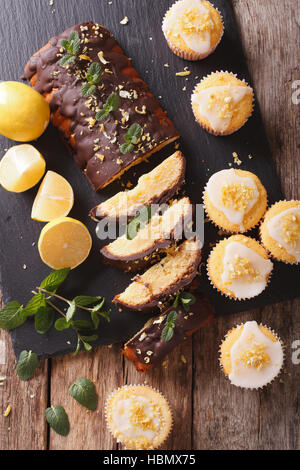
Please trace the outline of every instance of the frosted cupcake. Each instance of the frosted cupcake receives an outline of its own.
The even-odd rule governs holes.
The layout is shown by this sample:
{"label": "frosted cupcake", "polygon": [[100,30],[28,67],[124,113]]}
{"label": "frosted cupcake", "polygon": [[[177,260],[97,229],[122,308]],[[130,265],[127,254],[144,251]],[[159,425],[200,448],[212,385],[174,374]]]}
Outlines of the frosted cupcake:
{"label": "frosted cupcake", "polygon": [[258,325],[256,321],[250,321],[230,330],[227,334],[220,348],[220,363],[223,371],[233,385],[249,389],[257,389],[263,387],[273,381],[280,371],[284,361],[284,355],[282,345],[275,333],[265,326]]}
{"label": "frosted cupcake", "polygon": [[159,392],[148,386],[142,385],[128,385],[118,389],[111,394],[107,400],[106,405],[106,420],[109,428],[114,437],[128,449],[145,450],[158,448],[167,438],[172,426],[172,415],[167,401]]}
{"label": "frosted cupcake", "polygon": [[229,232],[245,232],[255,226],[260,220],[265,213],[267,208],[267,192],[257,176],[250,172],[237,169],[227,169],[218,172],[211,176],[205,189],[204,196],[204,202],[206,213],[213,223],[222,229]]}
{"label": "frosted cupcake", "polygon": [[254,239],[241,235],[234,235],[221,241],[214,247],[209,256],[207,268],[209,278],[214,287],[218,289],[223,294],[237,300],[250,299],[260,294],[266,287],[274,264],[268,259],[268,255],[265,249]]}
{"label": "frosted cupcake", "polygon": [[266,249],[271,253],[271,256],[280,261],[293,264],[300,262],[300,201],[280,201],[273,205],[267,212],[260,228],[261,240]]}
{"label": "frosted cupcake", "polygon": [[197,122],[207,131],[215,135],[228,135],[234,133],[243,126],[252,114],[254,97],[252,88],[243,80],[238,79],[236,75],[226,72],[216,72],[204,78],[196,87],[192,95],[192,108]]}
{"label": "frosted cupcake", "polygon": [[217,9],[208,1],[204,0],[179,0],[169,9],[164,18],[162,27],[166,39],[170,48],[175,54],[184,59],[194,61],[202,59],[214,52],[222,37],[224,28],[221,15]]}

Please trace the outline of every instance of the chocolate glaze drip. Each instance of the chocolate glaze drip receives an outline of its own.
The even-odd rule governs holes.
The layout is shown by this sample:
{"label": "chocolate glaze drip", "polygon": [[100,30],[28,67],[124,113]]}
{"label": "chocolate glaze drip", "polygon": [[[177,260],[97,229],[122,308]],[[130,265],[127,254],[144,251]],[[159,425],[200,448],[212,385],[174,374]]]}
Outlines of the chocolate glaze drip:
{"label": "chocolate glaze drip", "polygon": [[[160,316],[152,318],[140,332],[127,342],[124,349],[124,353],[127,358],[133,358],[132,354],[127,354],[128,349],[133,350],[135,360],[134,361],[138,370],[144,370],[155,366],[162,362],[165,357],[178,345],[184,341],[187,337],[213,319],[215,312],[209,300],[201,292],[193,293],[196,297],[196,301],[188,313],[179,305],[176,309],[172,306],[163,312]],[[164,342],[161,337],[162,331],[165,326],[168,315],[174,309],[178,315],[174,330],[174,334],[170,341]]]}
{"label": "chocolate glaze drip", "polygon": [[[165,145],[179,136],[178,132],[162,110],[159,103],[149,90],[146,84],[142,81],[114,38],[103,26],[88,22],[70,28],[60,35],[51,39],[48,44],[29,60],[25,72],[25,78],[30,80],[36,90],[50,100],[53,124],[62,130],[77,164],[85,173],[95,190],[99,189],[107,184],[135,162],[144,158],[161,146]],[[99,62],[103,70],[103,74],[93,98],[82,97],[81,90],[85,73],[92,62]],[[67,68],[60,66],[59,61],[66,53],[61,44],[61,39],[67,39],[72,31],[77,31],[81,40],[80,51],[74,64],[70,64]],[[124,136],[133,123],[139,123],[144,131],[141,140],[135,147],[134,151],[125,155],[120,151],[120,145],[125,143]],[[112,112],[104,122],[95,121],[96,110],[102,109],[112,91],[118,93],[120,98],[118,109]],[[107,63],[103,64],[99,56],[100,50],[103,58]],[[67,119],[71,121],[61,122]]]}

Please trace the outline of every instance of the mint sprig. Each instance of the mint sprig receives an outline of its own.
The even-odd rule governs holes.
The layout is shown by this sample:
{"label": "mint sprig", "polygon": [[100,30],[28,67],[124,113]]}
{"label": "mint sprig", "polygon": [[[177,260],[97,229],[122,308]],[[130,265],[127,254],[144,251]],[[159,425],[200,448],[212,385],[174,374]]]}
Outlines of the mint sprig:
{"label": "mint sprig", "polygon": [[161,339],[165,342],[167,342],[171,340],[174,334],[174,330],[178,316],[178,313],[174,310],[172,310],[168,315],[165,326],[162,331],[161,335]]}
{"label": "mint sprig", "polygon": [[138,231],[145,227],[151,218],[151,206],[144,206],[138,211],[136,216],[129,223],[126,228],[126,237],[129,241],[130,240],[134,239],[137,235]]}
{"label": "mint sprig", "polygon": [[[34,317],[34,322],[35,330],[40,334],[45,334],[53,325],[55,318],[55,312],[59,313],[61,317],[55,321],[54,327],[58,331],[62,331],[71,327],[77,335],[77,346],[74,354],[80,350],[81,345],[89,352],[92,348],[89,343],[94,341],[99,337],[93,333],[98,329],[101,317],[110,322],[110,310],[103,310],[105,302],[105,298],[100,296],[77,296],[73,299],[69,300],[61,296],[56,293],[61,284],[67,279],[70,269],[53,270],[32,293],[34,294],[25,307],[16,301],[9,302],[0,312],[0,328],[7,330],[15,329],[20,326],[30,317]],[[76,320],[75,315],[78,308],[89,313],[91,320]],[[67,304],[67,308],[66,312],[60,309],[57,305],[52,302],[52,298]]]}
{"label": "mint sprig", "polygon": [[79,52],[80,46],[80,40],[79,35],[77,31],[73,31],[69,36],[67,40],[62,40],[61,43],[62,46],[68,54],[64,55],[60,61],[60,66],[65,67],[71,63],[74,63]]}
{"label": "mint sprig", "polygon": [[189,292],[182,292],[180,295],[180,301],[185,311],[188,312],[190,311],[190,307],[195,303],[196,299],[194,295]]}
{"label": "mint sprig", "polygon": [[100,82],[102,75],[102,68],[99,63],[95,62],[93,62],[90,66],[87,72],[86,78],[87,82],[83,84],[81,89],[81,93],[83,97],[89,97],[95,93],[97,88],[96,85]]}
{"label": "mint sprig", "polygon": [[78,378],[76,382],[71,385],[69,389],[69,393],[76,401],[89,410],[93,411],[97,408],[98,398],[94,385],[92,381],[86,378]]}
{"label": "mint sprig", "polygon": [[107,99],[106,103],[104,104],[103,109],[99,110],[96,114],[96,120],[99,121],[103,121],[107,119],[112,111],[114,111],[118,108],[119,104],[119,96],[117,93],[113,92]]}
{"label": "mint sprig", "polygon": [[33,377],[34,373],[35,370],[38,364],[38,358],[37,354],[32,352],[33,351],[29,351],[23,350],[20,355],[17,366],[17,373],[19,377],[22,381],[26,381]]}
{"label": "mint sprig", "polygon": [[141,137],[143,132],[142,127],[138,124],[136,123],[131,125],[127,133],[124,137],[125,143],[120,146],[120,150],[123,154],[127,154],[132,152],[134,149],[134,145],[136,145],[139,141]]}

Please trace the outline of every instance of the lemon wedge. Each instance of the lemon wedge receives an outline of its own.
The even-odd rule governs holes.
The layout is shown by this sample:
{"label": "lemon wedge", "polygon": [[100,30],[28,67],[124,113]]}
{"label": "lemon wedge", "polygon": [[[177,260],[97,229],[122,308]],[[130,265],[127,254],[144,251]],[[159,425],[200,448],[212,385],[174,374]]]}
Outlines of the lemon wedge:
{"label": "lemon wedge", "polygon": [[67,216],[72,208],[74,203],[74,195],[73,190],[69,182],[59,174],[52,171],[48,171],[45,176],[41,184],[33,204],[31,216],[34,220],[45,222],[51,221],[57,218]]}
{"label": "lemon wedge", "polygon": [[7,151],[0,162],[0,183],[3,187],[5,189],[9,191],[18,193],[26,191],[36,185],[42,177],[45,171],[46,163],[39,151],[29,144],[24,144],[20,145],[14,146]]}
{"label": "lemon wedge", "polygon": [[88,230],[84,224],[77,220],[67,217],[61,217],[50,222],[42,229],[38,244],[38,249],[43,262],[53,269],[69,268],[73,269],[81,264],[89,255],[92,245],[92,239]]}

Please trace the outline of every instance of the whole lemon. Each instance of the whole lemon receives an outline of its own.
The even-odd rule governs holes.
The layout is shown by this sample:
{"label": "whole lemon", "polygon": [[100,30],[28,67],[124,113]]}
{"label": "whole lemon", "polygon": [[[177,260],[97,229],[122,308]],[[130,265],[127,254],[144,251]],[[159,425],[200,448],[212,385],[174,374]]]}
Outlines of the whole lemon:
{"label": "whole lemon", "polygon": [[0,83],[0,133],[11,139],[22,142],[27,142],[36,139],[42,135],[48,125],[50,117],[50,108],[48,103],[39,93],[29,86],[19,82],[9,81]]}

